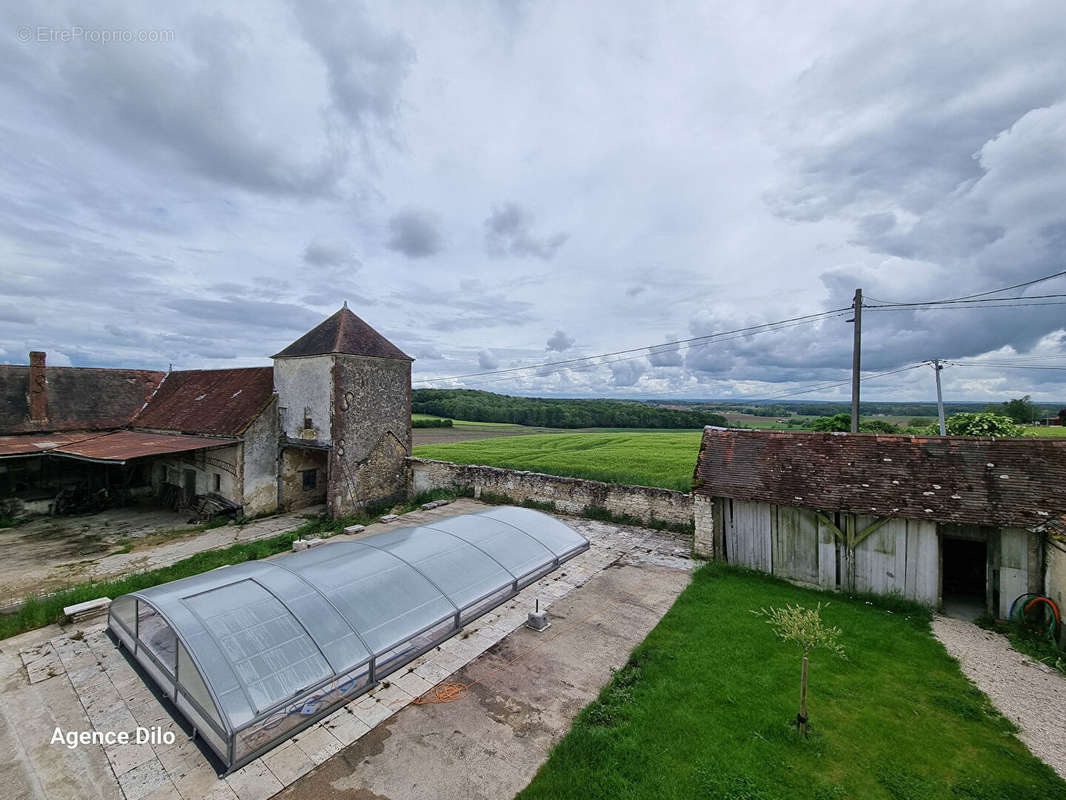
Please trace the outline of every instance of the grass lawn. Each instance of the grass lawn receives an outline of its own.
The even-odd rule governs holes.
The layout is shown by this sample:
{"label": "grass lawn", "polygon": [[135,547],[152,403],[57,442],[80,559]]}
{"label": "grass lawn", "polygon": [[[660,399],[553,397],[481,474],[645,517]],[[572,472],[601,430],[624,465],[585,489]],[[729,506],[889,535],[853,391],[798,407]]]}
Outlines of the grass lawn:
{"label": "grass lawn", "polygon": [[[845,800],[1045,800],[1066,798],[1066,785],[1014,737],[1011,725],[965,677],[930,632],[926,615],[914,609],[881,607],[795,587],[770,577],[711,563],[696,573],[693,582],[595,701],[585,709],[519,798],[716,798],[735,800]],[[799,741],[794,725],[798,699],[800,653],[796,646],[779,641],[764,620],[748,612],[767,605],[801,604],[809,607],[828,600],[823,617],[841,630],[847,661],[825,651],[812,651],[808,707],[811,729],[808,740]]]}
{"label": "grass lawn", "polygon": [[416,447],[413,455],[463,464],[476,464],[534,471],[556,475],[585,478],[615,483],[641,485],[689,491],[701,436],[699,431],[667,432],[585,433],[532,435]]}
{"label": "grass lawn", "polygon": [[1023,435],[1037,437],[1066,437],[1066,426],[1025,426]]}

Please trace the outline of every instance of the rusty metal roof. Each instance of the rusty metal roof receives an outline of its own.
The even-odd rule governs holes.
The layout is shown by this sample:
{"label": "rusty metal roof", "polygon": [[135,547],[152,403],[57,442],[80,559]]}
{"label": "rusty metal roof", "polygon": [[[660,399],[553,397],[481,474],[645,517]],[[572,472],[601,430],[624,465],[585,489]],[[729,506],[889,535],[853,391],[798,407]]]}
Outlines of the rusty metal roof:
{"label": "rusty metal roof", "polygon": [[1047,524],[1053,517],[1066,513],[1066,439],[939,437],[742,430],[705,428],[695,473],[697,494],[831,511],[849,511],[880,516],[897,516],[948,522],[1034,528]]}
{"label": "rusty metal roof", "polygon": [[208,449],[236,444],[239,440],[227,438],[212,438],[174,434],[157,434],[134,431],[117,431],[96,436],[48,450],[50,454],[97,462],[120,464],[132,459],[155,455]]}
{"label": "rusty metal roof", "polygon": [[168,374],[156,393],[132,423],[135,428],[229,436],[241,434],[264,409],[273,396],[273,367],[253,367],[228,369],[179,371]]}
{"label": "rusty metal roof", "polygon": [[97,432],[60,433],[28,434],[9,436],[0,436],[0,458],[36,454],[49,451],[57,447],[101,435]]}
{"label": "rusty metal roof", "polygon": [[25,365],[0,365],[0,434],[9,434],[54,431],[106,430],[126,426],[157,388],[165,373],[146,370],[62,367],[46,367],[46,389],[47,419],[43,421],[30,421],[28,401],[30,367]]}
{"label": "rusty metal roof", "polygon": [[406,360],[413,360],[345,306],[312,330],[272,357],[281,358],[333,354],[344,354]]}

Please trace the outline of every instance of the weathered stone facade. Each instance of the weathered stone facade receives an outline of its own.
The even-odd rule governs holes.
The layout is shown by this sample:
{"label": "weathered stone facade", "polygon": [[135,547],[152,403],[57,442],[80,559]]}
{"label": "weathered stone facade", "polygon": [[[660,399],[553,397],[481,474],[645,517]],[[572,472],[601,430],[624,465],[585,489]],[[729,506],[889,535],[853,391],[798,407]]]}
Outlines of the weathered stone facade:
{"label": "weathered stone facade", "polygon": [[475,498],[484,493],[506,495],[514,501],[552,502],[559,511],[579,514],[588,507],[605,509],[613,514],[638,518],[647,524],[656,521],[688,526],[693,523],[693,498],[691,494],[649,487],[609,484],[595,481],[483,466],[460,465],[427,459],[409,458],[406,465],[410,474],[408,491],[412,496],[433,489],[473,490]]}
{"label": "weathered stone facade", "polygon": [[410,402],[411,366],[409,361],[337,354],[332,357],[333,410],[332,443],[328,500],[332,515],[350,513],[371,503],[404,496],[406,492],[405,460],[411,452],[411,415]]}
{"label": "weathered stone facade", "polygon": [[[329,456],[328,451],[321,449],[287,447],[282,450],[281,469],[278,487],[280,505],[285,511],[325,503],[328,485]],[[314,470],[314,476],[310,486],[304,476]]]}

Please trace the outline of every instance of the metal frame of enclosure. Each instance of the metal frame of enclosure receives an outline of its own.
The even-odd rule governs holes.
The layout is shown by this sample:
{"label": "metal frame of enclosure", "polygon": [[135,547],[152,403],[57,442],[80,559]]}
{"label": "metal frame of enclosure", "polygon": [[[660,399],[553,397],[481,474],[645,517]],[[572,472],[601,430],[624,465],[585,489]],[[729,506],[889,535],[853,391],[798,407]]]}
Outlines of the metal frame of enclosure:
{"label": "metal frame of enclosure", "polygon": [[554,517],[522,507],[500,507],[382,533],[355,541],[333,542],[273,559],[230,566],[119,597],[110,606],[109,629],[232,772],[374,686],[381,679],[458,632],[466,624],[513,597],[520,590],[589,547],[588,540]]}

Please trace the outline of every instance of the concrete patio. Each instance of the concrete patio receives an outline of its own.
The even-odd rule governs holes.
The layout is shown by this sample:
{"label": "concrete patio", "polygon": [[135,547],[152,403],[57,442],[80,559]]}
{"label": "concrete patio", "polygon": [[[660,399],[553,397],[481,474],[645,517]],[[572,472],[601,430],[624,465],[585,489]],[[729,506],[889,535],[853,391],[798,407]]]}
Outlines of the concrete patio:
{"label": "concrete patio", "polygon": [[[464,631],[386,679],[379,686],[233,774],[222,779],[108,638],[101,623],[80,630],[53,626],[0,642],[0,777],[11,798],[230,799],[265,799],[285,790],[285,797],[510,797],[527,782],[576,713],[590,700],[667,610],[686,583],[693,563],[685,538],[656,531],[560,517],[590,539],[590,549],[524,590],[518,597],[468,625]],[[86,744],[73,749],[51,741],[54,731],[133,731],[139,726],[176,734],[173,742],[115,745]],[[410,707],[411,701],[450,675],[464,683],[485,678],[454,703]],[[440,508],[404,515],[390,526],[408,525],[485,508],[478,502],[462,500]],[[549,608],[555,623],[540,635],[521,627],[536,599]],[[506,670],[493,670],[537,645]],[[365,535],[384,529],[376,524]]]}

